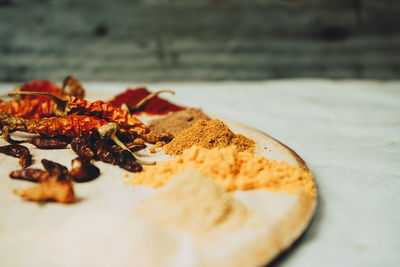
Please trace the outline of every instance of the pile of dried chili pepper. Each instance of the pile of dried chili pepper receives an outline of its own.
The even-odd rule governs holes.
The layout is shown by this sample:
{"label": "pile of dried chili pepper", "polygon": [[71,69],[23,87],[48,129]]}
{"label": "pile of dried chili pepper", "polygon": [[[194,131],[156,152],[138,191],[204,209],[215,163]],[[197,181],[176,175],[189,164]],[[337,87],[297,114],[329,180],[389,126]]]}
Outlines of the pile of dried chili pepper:
{"label": "pile of dried chili pepper", "polygon": [[[178,106],[158,97],[158,94],[165,92],[175,93],[167,88],[151,94],[146,88],[130,89],[109,102],[99,101],[91,102],[83,99],[85,93],[81,83],[75,78],[69,76],[64,80],[61,88],[55,84],[47,81],[35,81],[29,82],[8,94],[17,98],[7,102],[0,102],[0,131],[5,139],[11,145],[0,147],[0,152],[9,155],[20,158],[20,164],[24,169],[14,171],[10,174],[11,178],[38,182],[37,186],[24,190],[17,190],[13,193],[29,200],[52,200],[65,203],[69,203],[75,200],[72,182],[84,182],[92,180],[100,174],[100,170],[91,163],[94,159],[115,165],[132,172],[137,172],[143,170],[141,164],[153,164],[136,157],[133,153],[146,147],[145,141],[152,143],[164,140],[163,136],[151,133],[147,127],[132,114],[143,112],[151,114],[163,114],[184,109],[184,107]],[[42,160],[44,170],[26,168],[31,164],[32,158],[29,149],[18,144],[22,142],[28,142],[40,149],[64,149],[69,143],[79,158],[72,160],[72,168],[70,173],[66,167],[51,161]],[[9,133],[20,131],[39,135],[27,140],[16,141],[11,138]]]}

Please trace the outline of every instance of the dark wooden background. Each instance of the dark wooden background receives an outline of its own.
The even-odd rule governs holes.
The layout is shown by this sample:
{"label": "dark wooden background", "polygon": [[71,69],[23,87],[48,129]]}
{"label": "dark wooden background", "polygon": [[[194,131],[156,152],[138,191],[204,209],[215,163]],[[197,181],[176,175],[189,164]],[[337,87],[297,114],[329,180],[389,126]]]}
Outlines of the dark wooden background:
{"label": "dark wooden background", "polygon": [[25,81],[35,79],[60,80],[69,73],[87,81],[162,81],[203,80],[258,80],[276,78],[312,77],[336,78],[400,79],[400,1],[392,0],[300,0],[296,1],[282,0],[181,0],[111,0],[107,1],[93,0],[70,1],[54,0],[0,0],[0,81]]}

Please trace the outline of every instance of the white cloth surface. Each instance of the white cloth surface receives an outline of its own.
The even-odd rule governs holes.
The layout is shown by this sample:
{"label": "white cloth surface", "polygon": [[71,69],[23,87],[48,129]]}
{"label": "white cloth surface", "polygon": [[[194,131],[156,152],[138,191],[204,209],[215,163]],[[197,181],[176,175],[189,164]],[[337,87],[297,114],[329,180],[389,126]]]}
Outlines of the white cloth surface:
{"label": "white cloth surface", "polygon": [[[150,90],[169,88],[176,90],[175,97],[163,95],[177,103],[189,106],[200,107],[206,112],[220,115],[240,122],[269,134],[295,150],[307,163],[314,174],[319,194],[319,204],[313,220],[308,229],[299,241],[286,253],[272,264],[276,266],[398,266],[400,259],[400,242],[398,229],[400,222],[400,82],[355,81],[349,80],[337,81],[305,79],[256,82],[169,83],[146,84]],[[141,85],[133,83],[83,83],[88,92],[103,91],[112,94]],[[13,87],[8,84],[1,84],[2,92]]]}

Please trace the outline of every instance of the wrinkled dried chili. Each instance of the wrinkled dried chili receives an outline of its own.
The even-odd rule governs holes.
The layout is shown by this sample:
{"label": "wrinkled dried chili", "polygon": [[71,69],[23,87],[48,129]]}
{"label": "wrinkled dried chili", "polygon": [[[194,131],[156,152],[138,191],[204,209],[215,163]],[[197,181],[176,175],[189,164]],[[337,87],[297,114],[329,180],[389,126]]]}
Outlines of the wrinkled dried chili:
{"label": "wrinkled dried chili", "polygon": [[32,138],[29,142],[38,148],[43,149],[60,149],[65,148],[68,144],[69,143],[65,141],[54,137],[43,136],[41,135],[42,136],[37,136]]}
{"label": "wrinkled dried chili", "polygon": [[6,102],[0,103],[0,113],[6,113],[11,114],[17,117],[25,118],[30,119],[38,119],[51,116],[54,112],[55,102],[47,97],[46,99],[16,99]]}
{"label": "wrinkled dried chili", "polygon": [[[93,117],[77,115],[69,115],[62,117],[57,117],[43,118],[38,120],[18,118],[9,114],[0,113],[0,123],[5,126],[6,126],[11,130],[21,131],[51,136],[55,136],[62,135],[70,137],[76,137],[83,133],[98,132],[101,138],[106,139],[111,139],[118,145],[125,150],[127,150],[132,153],[116,136],[117,130],[126,131],[124,128],[119,128],[118,124],[113,122],[108,122],[104,120],[95,118]],[[142,164],[153,164],[155,163],[143,161],[137,158],[138,162]],[[128,126],[128,131],[131,130]]]}
{"label": "wrinkled dried chili", "polygon": [[[8,113],[18,117],[33,119],[38,119],[51,116],[54,114],[55,103],[54,100],[42,94],[50,94],[60,98],[71,96],[78,98],[83,98],[85,93],[84,89],[78,80],[70,76],[69,76],[64,79],[62,90],[55,84],[48,81],[34,81],[26,83],[22,87],[15,90],[10,95],[17,96],[21,99],[16,99],[6,102],[0,101],[0,112],[4,113]],[[69,94],[64,91],[65,87],[69,87]],[[30,94],[32,93],[40,93],[38,94]]]}
{"label": "wrinkled dried chili", "polygon": [[80,157],[73,159],[71,163],[72,167],[72,168],[70,172],[70,177],[76,182],[87,182],[92,180],[96,178],[100,175],[100,170],[90,162],[90,159],[86,158],[81,158]]}
{"label": "wrinkled dried chili", "polygon": [[46,171],[48,171],[52,177],[53,176],[54,176],[58,178],[58,180],[66,180],[68,177],[68,169],[64,166],[60,164],[49,160],[43,159],[42,158],[41,162]]}
{"label": "wrinkled dried chili", "polygon": [[10,92],[9,95],[31,94],[36,95],[46,96],[52,99],[56,104],[54,107],[54,114],[58,116],[64,116],[68,114],[82,115],[99,118],[112,122],[120,124],[124,124],[128,126],[136,132],[137,134],[142,135],[149,131],[147,127],[139,120],[128,112],[120,108],[113,107],[110,103],[99,101],[92,102],[72,96],[67,96],[61,99],[51,94],[46,93],[34,92]]}
{"label": "wrinkled dried chili", "polygon": [[95,142],[93,147],[97,158],[98,159],[101,161],[108,163],[113,163],[114,159],[113,150],[112,150],[110,145],[104,140],[103,139],[99,139],[96,141]]}
{"label": "wrinkled dried chili", "polygon": [[38,182],[43,181],[49,178],[49,172],[43,170],[30,168],[24,168],[26,169],[17,170],[13,171],[9,174],[10,178],[24,180],[34,182]]}
{"label": "wrinkled dried chili", "polygon": [[74,137],[71,142],[71,147],[74,152],[80,157],[86,158],[90,158],[89,159],[94,157],[94,153],[91,148],[92,147],[91,142],[90,136],[86,133],[83,133],[78,136]]}
{"label": "wrinkled dried chili", "polygon": [[38,119],[30,119],[18,118],[12,115],[5,113],[0,113],[0,122],[3,126],[7,126],[10,130],[15,131],[20,131],[32,133],[40,134],[48,136],[56,136],[61,135],[69,137],[77,136],[85,132],[96,131],[102,126],[108,124],[108,121],[92,117],[84,116],[73,115],[69,115],[62,117],[53,117]]}
{"label": "wrinkled dried chili", "polygon": [[62,89],[64,92],[66,87],[70,88],[69,89],[69,91],[68,95],[73,96],[78,98],[83,99],[85,95],[85,91],[81,83],[75,78],[71,76],[67,76],[63,82]]}
{"label": "wrinkled dried chili", "polygon": [[[131,110],[142,100],[151,94],[146,88],[137,88],[135,89],[128,89],[123,93],[116,96],[108,102],[113,105],[112,106],[116,107],[120,107],[125,103]],[[150,114],[165,114],[172,111],[178,111],[186,108],[182,106],[179,106],[157,96],[155,96],[148,100],[148,102],[140,109],[133,112],[136,113],[144,112]]]}
{"label": "wrinkled dried chili", "polygon": [[29,166],[32,162],[32,157],[28,148],[24,146],[16,144],[10,144],[12,145],[1,146],[0,149],[0,153],[1,153],[18,158],[19,158],[19,162],[20,166],[24,168]]}

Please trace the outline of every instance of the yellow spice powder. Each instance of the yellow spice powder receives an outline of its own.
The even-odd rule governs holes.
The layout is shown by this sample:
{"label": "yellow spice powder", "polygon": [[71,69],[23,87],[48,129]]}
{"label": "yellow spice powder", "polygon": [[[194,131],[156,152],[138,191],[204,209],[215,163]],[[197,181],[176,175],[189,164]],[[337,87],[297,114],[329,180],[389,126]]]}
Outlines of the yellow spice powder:
{"label": "yellow spice powder", "polygon": [[163,162],[159,162],[154,166],[145,168],[142,172],[134,174],[130,180],[130,183],[136,185],[144,185],[157,188],[165,184],[171,177],[188,169],[192,169],[197,170],[213,179],[217,185],[221,186],[228,191],[241,190],[264,189],[270,191],[280,191],[292,194],[296,194],[303,191],[313,196],[316,196],[316,189],[311,172],[290,164],[284,161],[279,162],[269,160],[263,157],[257,156],[249,152],[239,152],[236,146],[231,146],[223,148],[206,149],[198,146],[194,146],[189,149],[185,150],[182,155],[173,160]]}

